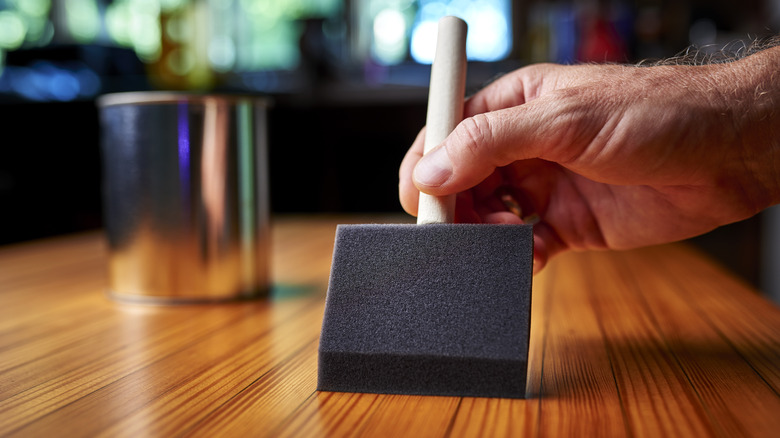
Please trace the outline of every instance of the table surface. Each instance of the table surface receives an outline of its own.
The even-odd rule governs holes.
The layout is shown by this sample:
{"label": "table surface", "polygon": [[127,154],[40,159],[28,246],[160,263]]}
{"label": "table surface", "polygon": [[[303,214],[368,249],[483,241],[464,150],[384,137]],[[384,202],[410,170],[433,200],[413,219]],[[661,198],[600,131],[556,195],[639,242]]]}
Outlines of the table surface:
{"label": "table surface", "polygon": [[275,296],[271,299],[251,302],[161,307],[115,303],[106,297],[106,247],[99,232],[0,247],[0,436],[521,436],[696,436],[780,436],[780,310],[752,289],[690,247],[676,244],[622,252],[587,252],[562,254],[534,279],[529,372],[529,399],[499,399],[316,392],[317,350],[335,228],[345,217],[276,217],[273,230]]}

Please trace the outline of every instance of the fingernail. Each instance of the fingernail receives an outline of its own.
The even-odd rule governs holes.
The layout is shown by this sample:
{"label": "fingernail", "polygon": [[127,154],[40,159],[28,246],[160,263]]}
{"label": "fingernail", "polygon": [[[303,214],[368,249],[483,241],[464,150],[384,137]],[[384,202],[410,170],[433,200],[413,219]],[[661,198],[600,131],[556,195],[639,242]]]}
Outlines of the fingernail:
{"label": "fingernail", "polygon": [[440,147],[425,155],[417,164],[414,171],[414,179],[418,184],[431,187],[436,187],[440,186],[448,180],[452,174],[452,164],[445,148]]}

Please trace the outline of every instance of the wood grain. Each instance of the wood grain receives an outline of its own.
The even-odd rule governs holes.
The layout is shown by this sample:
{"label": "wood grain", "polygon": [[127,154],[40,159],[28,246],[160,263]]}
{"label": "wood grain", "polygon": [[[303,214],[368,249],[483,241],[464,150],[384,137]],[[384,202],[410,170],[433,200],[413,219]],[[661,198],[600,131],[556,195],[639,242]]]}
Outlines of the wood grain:
{"label": "wood grain", "polygon": [[543,343],[540,399],[539,436],[623,436],[627,434],[625,411],[616,381],[614,359],[610,355],[596,310],[585,288],[592,287],[589,268],[581,263],[572,259],[582,255],[566,254],[546,272],[542,282],[537,280],[533,300],[544,299],[543,308],[531,317],[543,320],[545,324],[540,333],[531,333],[535,338],[540,336]]}
{"label": "wood grain", "polygon": [[220,304],[159,307],[116,303],[106,298],[105,250],[100,233],[89,233],[0,248],[0,436],[288,436],[412,436],[437,437],[506,436],[634,436],[775,437],[780,424],[780,310],[743,283],[687,245],[678,244],[621,252],[564,253],[534,279],[527,400],[316,392],[317,347],[336,223],[385,222],[386,217],[276,217],[273,230],[274,295],[266,300]]}

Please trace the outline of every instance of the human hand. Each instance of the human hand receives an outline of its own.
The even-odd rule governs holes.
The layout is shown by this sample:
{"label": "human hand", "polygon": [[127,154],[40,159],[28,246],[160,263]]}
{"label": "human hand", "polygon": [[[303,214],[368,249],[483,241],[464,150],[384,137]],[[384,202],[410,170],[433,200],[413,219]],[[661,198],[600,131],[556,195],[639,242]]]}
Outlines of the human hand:
{"label": "human hand", "polygon": [[533,65],[504,76],[466,101],[464,119],[445,141],[421,160],[424,136],[421,131],[400,167],[399,195],[404,210],[416,216],[419,190],[434,195],[458,194],[456,222],[521,223],[520,217],[508,212],[500,196],[509,192],[527,213],[536,213],[542,220],[534,226],[536,271],[542,268],[550,256],[567,249],[631,248],[688,238],[727,223],[745,219],[780,200],[780,77],[776,76],[780,48],[769,49],[732,63],[695,66]]}

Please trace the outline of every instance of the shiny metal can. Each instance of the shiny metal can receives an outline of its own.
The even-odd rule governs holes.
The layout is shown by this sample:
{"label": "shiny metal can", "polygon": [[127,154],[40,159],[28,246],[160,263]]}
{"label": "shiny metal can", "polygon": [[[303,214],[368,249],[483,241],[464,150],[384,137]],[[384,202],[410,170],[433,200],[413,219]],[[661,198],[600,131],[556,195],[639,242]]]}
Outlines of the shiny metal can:
{"label": "shiny metal can", "polygon": [[267,145],[267,115],[269,100],[259,97],[184,94],[165,92],[129,92],[103,95],[97,102],[100,116],[103,177],[104,222],[109,252],[109,295],[114,299],[160,303],[209,302],[245,298],[266,297],[270,288],[269,271],[270,238]]}

